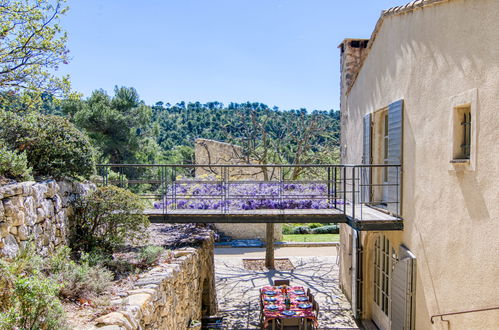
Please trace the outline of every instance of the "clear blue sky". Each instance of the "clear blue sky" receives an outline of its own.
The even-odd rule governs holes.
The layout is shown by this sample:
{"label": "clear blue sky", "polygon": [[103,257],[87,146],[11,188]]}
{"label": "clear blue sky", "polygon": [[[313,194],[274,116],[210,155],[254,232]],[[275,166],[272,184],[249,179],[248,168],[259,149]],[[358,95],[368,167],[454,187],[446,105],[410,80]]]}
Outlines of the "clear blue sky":
{"label": "clear blue sky", "polygon": [[194,102],[220,101],[224,103],[233,102],[257,101],[283,109],[300,108],[329,110],[339,108],[339,53],[337,46],[345,38],[369,38],[382,9],[404,4],[406,0],[173,0],[69,0],[71,10],[61,21],[68,33],[72,62],[60,70],[71,75],[73,89],[87,96],[95,89],[103,88],[111,94],[115,85],[135,87],[144,101],[151,105],[159,101],[174,103],[181,101]]}

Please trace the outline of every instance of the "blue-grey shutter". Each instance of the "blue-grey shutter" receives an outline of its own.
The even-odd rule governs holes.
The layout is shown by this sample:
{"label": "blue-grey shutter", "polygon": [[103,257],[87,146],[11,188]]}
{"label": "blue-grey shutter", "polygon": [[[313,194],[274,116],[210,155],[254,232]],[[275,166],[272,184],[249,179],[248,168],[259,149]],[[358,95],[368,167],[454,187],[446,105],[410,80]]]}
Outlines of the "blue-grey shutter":
{"label": "blue-grey shutter", "polygon": [[[402,165],[402,150],[403,142],[402,144],[403,132],[403,100],[399,100],[389,105],[388,110],[388,159],[387,163],[390,165]],[[401,210],[401,172],[400,168],[394,167],[388,167],[388,183],[386,199],[387,197],[387,206],[389,211],[400,216]]]}
{"label": "blue-grey shutter", "polygon": [[[366,114],[363,119],[363,147],[362,164],[366,165],[371,164],[371,137],[372,135],[371,114]],[[361,168],[361,182],[362,186],[361,191],[360,201],[364,203],[369,203],[371,200],[371,191],[370,186],[371,172],[370,168]]]}
{"label": "blue-grey shutter", "polygon": [[414,330],[414,321],[415,299],[414,295],[415,291],[416,267],[416,257],[406,248],[400,245],[398,262],[394,266],[392,273],[391,284],[391,291],[390,295],[391,299],[391,329],[396,330]]}

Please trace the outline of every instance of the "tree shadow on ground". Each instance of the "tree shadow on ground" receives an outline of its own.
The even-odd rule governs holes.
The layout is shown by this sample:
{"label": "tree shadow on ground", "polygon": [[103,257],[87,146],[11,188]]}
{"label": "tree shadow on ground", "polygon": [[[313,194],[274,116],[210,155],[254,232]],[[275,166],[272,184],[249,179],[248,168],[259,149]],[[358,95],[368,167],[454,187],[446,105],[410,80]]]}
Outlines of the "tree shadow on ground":
{"label": "tree shadow on ground", "polygon": [[350,305],[339,288],[338,269],[332,258],[310,257],[291,257],[295,269],[288,271],[268,270],[262,271],[248,270],[243,267],[242,260],[231,260],[217,259],[216,266],[216,283],[220,309],[226,317],[230,329],[252,329],[260,327],[259,289],[266,285],[272,285],[274,279],[289,279],[292,285],[299,285],[310,289],[320,306],[319,321],[320,327],[325,329],[329,328],[356,329],[357,327],[350,310]]}

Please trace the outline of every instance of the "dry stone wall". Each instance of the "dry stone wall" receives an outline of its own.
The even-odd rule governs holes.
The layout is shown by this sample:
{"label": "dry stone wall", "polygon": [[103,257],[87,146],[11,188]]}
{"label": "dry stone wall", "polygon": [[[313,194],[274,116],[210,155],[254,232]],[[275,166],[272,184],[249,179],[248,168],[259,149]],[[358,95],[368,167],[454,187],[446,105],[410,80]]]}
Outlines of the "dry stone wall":
{"label": "dry stone wall", "polygon": [[79,197],[87,194],[96,187],[92,184],[69,182],[58,182],[51,180],[40,182],[26,182],[9,184],[0,186],[0,257],[12,258],[32,240],[38,253],[45,256],[57,247],[66,243],[67,227],[67,218],[72,212],[70,202]]}
{"label": "dry stone wall", "polygon": [[196,248],[188,247],[173,251],[174,257],[171,263],[163,263],[141,275],[127,295],[110,301],[118,307],[116,311],[97,318],[91,329],[107,330],[162,329],[200,329],[200,326],[189,328],[189,324],[193,320],[200,321],[202,316],[216,314],[217,306],[214,276],[214,242],[212,234],[208,234],[203,240],[202,244]]}

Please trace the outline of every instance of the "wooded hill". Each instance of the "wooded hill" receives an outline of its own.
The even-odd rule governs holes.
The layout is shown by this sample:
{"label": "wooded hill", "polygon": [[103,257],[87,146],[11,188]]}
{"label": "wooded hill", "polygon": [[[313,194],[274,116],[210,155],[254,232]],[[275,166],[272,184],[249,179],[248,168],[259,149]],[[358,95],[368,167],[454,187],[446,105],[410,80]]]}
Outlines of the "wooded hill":
{"label": "wooded hill", "polygon": [[117,86],[112,97],[102,90],[95,90],[90,97],[84,100],[65,100],[61,107],[45,106],[44,112],[65,116],[87,133],[100,155],[98,161],[120,163],[149,163],[153,162],[192,163],[194,142],[196,138],[211,139],[241,145],[253,157],[267,163],[304,163],[331,162],[336,158],[339,144],[339,111],[280,110],[261,103],[232,103],[225,105],[219,102],[211,102],[204,104],[199,102],[191,103],[182,102],[172,105],[161,101],[150,107],[140,100],[136,89]]}

